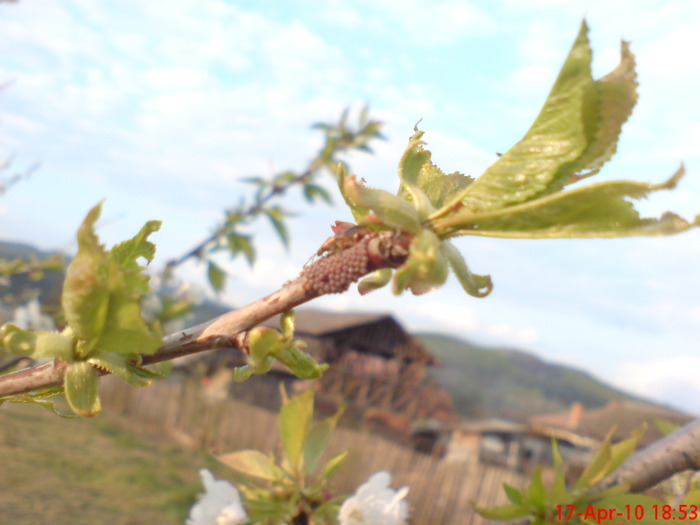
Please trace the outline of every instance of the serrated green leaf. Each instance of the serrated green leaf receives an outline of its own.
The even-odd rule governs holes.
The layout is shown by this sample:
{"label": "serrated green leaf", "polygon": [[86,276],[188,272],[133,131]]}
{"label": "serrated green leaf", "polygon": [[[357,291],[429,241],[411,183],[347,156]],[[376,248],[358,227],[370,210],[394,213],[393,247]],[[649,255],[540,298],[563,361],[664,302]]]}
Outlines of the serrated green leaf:
{"label": "serrated green leaf", "polygon": [[441,248],[446,257],[450,267],[459,281],[463,289],[470,295],[477,297],[485,297],[493,290],[493,284],[491,278],[488,274],[484,276],[471,273],[463,257],[457,248],[448,239],[441,241]]}
{"label": "serrated green leaf", "polygon": [[[398,194],[399,196],[404,198],[408,197],[413,204],[421,218],[425,218],[432,213],[434,209],[428,197],[418,183],[419,175],[424,165],[429,162],[431,155],[429,151],[422,149],[425,143],[422,139],[424,132],[417,129],[417,126],[414,130],[414,134],[409,140],[409,144],[402,157],[399,162],[398,173],[401,183]],[[405,196],[401,194],[405,192]]]}
{"label": "serrated green leaf", "polygon": [[353,174],[344,178],[342,182],[343,194],[347,201],[351,202],[351,208],[358,224],[369,225],[380,225],[387,226],[415,234],[421,231],[421,221],[417,210],[411,203],[384,190],[368,188],[359,182]]}
{"label": "serrated green leaf", "polygon": [[682,232],[696,225],[672,213],[665,213],[660,219],[642,218],[626,198],[639,199],[654,191],[673,188],[684,173],[683,166],[667,181],[659,185],[629,181],[616,181],[602,182],[546,196],[515,206],[486,213],[475,214],[462,210],[435,222],[434,227],[442,235],[480,235],[496,237],[525,238],[599,238],[634,236],[668,235]]}
{"label": "serrated green leaf", "polygon": [[103,200],[89,211],[78,231],[78,252],[66,272],[61,302],[66,320],[72,329],[76,337],[84,342],[82,347],[87,353],[91,350],[104,327],[109,306],[109,287],[107,254],[94,232],[94,226],[100,215]]}
{"label": "serrated green leaf", "polygon": [[219,293],[223,290],[225,285],[226,275],[225,271],[218,266],[217,264],[210,260],[208,261],[207,272],[209,282],[215,292]]}
{"label": "serrated green leaf", "polygon": [[282,209],[278,207],[273,207],[265,210],[266,215],[270,221],[286,249],[289,247],[289,234],[283,220],[286,215]]}
{"label": "serrated green leaf", "polygon": [[215,456],[220,462],[237,471],[245,475],[269,481],[274,481],[282,478],[284,473],[276,466],[273,458],[257,450],[242,450],[236,452]]}
{"label": "serrated green leaf", "polygon": [[133,238],[114,246],[109,253],[109,257],[117,263],[119,269],[123,275],[123,286],[126,293],[137,299],[142,295],[148,293],[149,289],[148,283],[150,279],[138,262],[138,258],[144,258],[149,264],[155,255],[156,247],[153,243],[147,240],[149,235],[159,230],[161,226],[161,221],[148,221]]}
{"label": "serrated green leaf", "polygon": [[386,286],[391,281],[392,273],[392,269],[388,268],[383,268],[374,272],[360,281],[358,284],[358,291],[360,295],[364,295],[370,292]]}
{"label": "serrated green leaf", "polygon": [[560,173],[560,167],[575,162],[587,147],[586,126],[581,112],[586,108],[586,95],[593,83],[590,65],[592,55],[587,35],[588,29],[584,20],[578,35],[547,99],[537,118],[524,137],[502,156],[463,192],[463,203],[471,212],[480,212],[497,209],[528,201],[561,185],[566,173]]}
{"label": "serrated green leaf", "polygon": [[98,414],[101,409],[101,405],[99,397],[99,382],[100,374],[96,369],[86,362],[76,362],[68,365],[64,378],[64,383],[66,398],[72,410],[77,414],[84,417],[92,417]]}
{"label": "serrated green leaf", "polygon": [[308,391],[291,399],[284,403],[280,411],[279,418],[279,428],[282,444],[287,457],[292,467],[299,471],[303,468],[303,460],[302,451],[313,416],[314,395],[313,391]]}

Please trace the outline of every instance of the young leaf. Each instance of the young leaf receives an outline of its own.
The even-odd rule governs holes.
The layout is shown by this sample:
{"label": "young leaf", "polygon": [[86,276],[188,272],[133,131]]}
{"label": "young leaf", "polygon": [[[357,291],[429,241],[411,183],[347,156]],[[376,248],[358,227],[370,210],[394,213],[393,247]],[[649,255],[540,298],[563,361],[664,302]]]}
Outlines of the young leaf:
{"label": "young leaf", "polygon": [[106,320],[109,303],[109,288],[107,255],[94,232],[94,226],[100,215],[102,202],[91,209],[78,230],[78,252],[67,270],[62,295],[61,302],[66,320],[72,329],[75,336],[83,341],[85,350],[89,352],[103,328]]}
{"label": "young leaf", "polygon": [[668,235],[682,232],[700,223],[700,218],[696,218],[696,224],[691,224],[679,216],[668,212],[658,219],[642,218],[626,198],[639,199],[654,191],[673,188],[684,173],[683,166],[667,181],[659,185],[628,181],[616,181],[602,182],[542,197],[519,205],[484,213],[471,213],[464,209],[435,222],[434,227],[443,235],[480,235],[496,237],[527,238],[581,238]]}
{"label": "young leaf", "polygon": [[98,414],[101,410],[101,406],[99,396],[99,372],[89,364],[85,362],[76,362],[68,365],[64,379],[64,383],[66,398],[72,410],[77,414],[84,417],[92,417]]}
{"label": "young leaf", "polygon": [[544,510],[546,507],[546,502],[547,492],[542,480],[542,476],[541,467],[538,465],[535,470],[527,492],[527,498],[532,506],[540,510]]}
{"label": "young leaf", "polygon": [[344,451],[335,455],[328,460],[325,464],[320,475],[321,479],[327,479],[333,476],[342,466],[348,458],[350,453],[349,451]]}
{"label": "young leaf", "polygon": [[242,450],[236,452],[215,456],[219,461],[231,468],[245,475],[269,481],[273,481],[283,478],[283,472],[276,466],[273,458],[257,450]]}
{"label": "young leaf", "polygon": [[308,391],[291,399],[281,407],[279,418],[279,429],[282,443],[288,459],[293,468],[297,469],[301,469],[302,452],[307,433],[312,420],[313,412],[314,395],[313,391]]}
{"label": "young leaf", "polygon": [[285,214],[281,208],[277,207],[271,207],[264,211],[281,240],[286,249],[289,247],[289,235],[286,227],[283,221]]}
{"label": "young leaf", "polygon": [[530,515],[530,511],[529,507],[522,505],[512,504],[510,505],[505,505],[492,508],[481,508],[477,507],[476,510],[480,515],[490,520],[505,521],[513,520]]}
{"label": "young leaf", "polygon": [[364,211],[361,217],[354,215],[359,224],[368,224],[369,211],[374,212],[375,224],[387,226],[415,234],[421,231],[421,221],[417,210],[411,203],[384,190],[368,188],[359,182],[354,175],[346,177],[343,182],[343,193],[349,201],[353,203],[354,207]]}
{"label": "young leaf", "polygon": [[[568,174],[560,174],[560,168],[576,161],[587,148],[586,123],[582,117],[582,111],[590,110],[586,99],[593,83],[590,65],[592,55],[587,35],[589,29],[583,20],[579,33],[567,58],[543,107],[535,121],[524,137],[502,156],[463,192],[463,203],[471,212],[480,212],[502,208],[527,201],[562,184],[561,178]],[[599,118],[596,107],[595,118]]]}
{"label": "young leaf", "polygon": [[222,291],[225,285],[226,273],[217,265],[212,261],[208,261],[208,279],[213,289],[218,293]]}
{"label": "young leaf", "polygon": [[441,242],[435,233],[425,228],[411,241],[408,260],[393,274],[393,292],[397,295],[407,289],[411,290],[414,295],[419,295],[427,292],[443,284],[447,278],[448,272],[448,266],[447,259],[441,248]]}
{"label": "young leaf", "polygon": [[148,221],[137,234],[131,239],[114,246],[109,253],[110,258],[116,262],[124,278],[123,285],[128,294],[137,299],[142,295],[148,293],[149,289],[148,285],[149,277],[143,272],[143,268],[138,264],[138,258],[143,257],[149,264],[155,255],[156,247],[153,243],[147,240],[148,236],[152,233],[159,231],[162,221]]}
{"label": "young leaf", "polygon": [[521,505],[525,504],[523,495],[521,491],[512,486],[507,483],[503,483],[503,487],[506,494],[508,498],[513,504],[517,505]]}
{"label": "young leaf", "polygon": [[418,183],[419,176],[424,165],[429,162],[431,156],[430,152],[423,149],[425,143],[422,139],[424,132],[417,129],[416,127],[407,147],[399,163],[398,173],[401,183],[399,190],[399,196],[402,196],[402,189],[406,195],[404,198],[409,197],[417,211],[420,217],[427,217],[434,209],[428,197]]}
{"label": "young leaf", "polygon": [[328,442],[333,431],[336,427],[339,419],[343,412],[342,407],[334,415],[323,420],[311,426],[304,442],[303,454],[304,456],[304,471],[309,474],[314,472],[322,455],[325,451]]}

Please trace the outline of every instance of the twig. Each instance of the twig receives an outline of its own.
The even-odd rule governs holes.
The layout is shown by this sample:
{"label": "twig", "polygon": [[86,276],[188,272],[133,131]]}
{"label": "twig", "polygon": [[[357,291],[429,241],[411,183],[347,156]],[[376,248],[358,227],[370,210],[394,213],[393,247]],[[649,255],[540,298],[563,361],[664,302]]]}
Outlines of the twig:
{"label": "twig", "polygon": [[[409,236],[386,230],[369,234],[361,238],[353,245],[339,252],[327,254],[305,268],[297,279],[287,284],[277,291],[242,308],[232,311],[206,323],[168,335],[155,353],[141,356],[144,365],[170,360],[182,356],[218,348],[242,348],[242,334],[268,319],[322,295],[345,292],[354,281],[379,268],[397,267],[405,260],[410,240]],[[0,397],[14,395],[61,385],[67,364],[57,359],[50,363],[0,376]]]}

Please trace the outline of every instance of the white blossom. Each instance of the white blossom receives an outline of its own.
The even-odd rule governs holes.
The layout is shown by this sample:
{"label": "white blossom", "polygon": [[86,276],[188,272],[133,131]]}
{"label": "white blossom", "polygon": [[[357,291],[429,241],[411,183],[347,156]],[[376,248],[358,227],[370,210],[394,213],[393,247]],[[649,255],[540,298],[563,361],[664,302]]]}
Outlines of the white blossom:
{"label": "white blossom", "polygon": [[408,512],[408,504],[405,498],[408,492],[408,487],[404,487],[396,491],[390,488],[391,474],[385,471],[379,471],[370,477],[368,481],[358,488],[356,494],[346,500],[340,508],[339,521],[341,525],[405,525]]}
{"label": "white blossom", "polygon": [[206,492],[201,494],[198,501],[191,509],[186,525],[237,525],[243,523],[247,518],[247,514],[241,503],[241,498],[237,489],[227,481],[221,480],[216,480],[210,471],[202,468],[199,472]]}

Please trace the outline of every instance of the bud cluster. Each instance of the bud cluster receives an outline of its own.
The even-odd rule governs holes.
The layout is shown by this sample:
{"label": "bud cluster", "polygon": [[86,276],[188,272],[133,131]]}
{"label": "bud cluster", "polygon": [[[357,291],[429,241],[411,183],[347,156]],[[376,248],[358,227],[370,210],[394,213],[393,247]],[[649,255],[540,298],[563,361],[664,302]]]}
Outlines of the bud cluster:
{"label": "bud cluster", "polygon": [[371,271],[368,250],[368,240],[366,237],[353,246],[340,252],[329,254],[323,257],[304,269],[300,274],[300,278],[306,281],[308,289],[318,295],[342,293],[346,291],[350,285]]}

